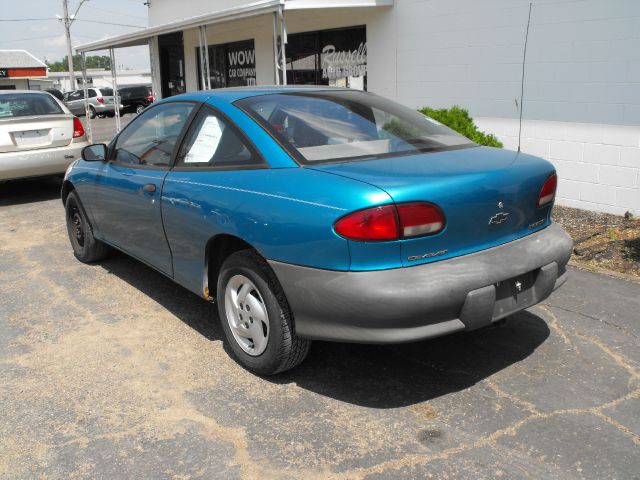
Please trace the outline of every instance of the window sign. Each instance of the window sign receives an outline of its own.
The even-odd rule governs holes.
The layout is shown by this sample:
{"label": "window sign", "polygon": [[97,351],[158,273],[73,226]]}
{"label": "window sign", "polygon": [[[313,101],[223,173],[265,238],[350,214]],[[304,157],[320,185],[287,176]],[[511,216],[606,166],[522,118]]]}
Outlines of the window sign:
{"label": "window sign", "polygon": [[[256,74],[255,51],[254,39],[243,41],[209,46],[209,73],[212,88],[220,88],[238,86],[245,86],[256,85]],[[198,80],[200,84],[200,66],[198,61]],[[199,58],[199,47],[197,47],[196,57]]]}
{"label": "window sign", "polygon": [[365,42],[361,42],[356,50],[348,50],[336,51],[336,47],[332,44],[326,45],[322,48],[322,77],[331,80],[336,80],[345,77],[362,77],[366,76],[366,68],[367,48]]}
{"label": "window sign", "polygon": [[293,34],[289,35],[286,51],[287,59],[287,79],[289,84],[301,84],[326,85],[348,87],[366,91],[367,60],[366,26],[354,27]]}
{"label": "window sign", "polygon": [[184,158],[184,163],[206,163],[210,161],[216,152],[222,135],[222,129],[217,117],[208,115],[205,119],[190,149]]}

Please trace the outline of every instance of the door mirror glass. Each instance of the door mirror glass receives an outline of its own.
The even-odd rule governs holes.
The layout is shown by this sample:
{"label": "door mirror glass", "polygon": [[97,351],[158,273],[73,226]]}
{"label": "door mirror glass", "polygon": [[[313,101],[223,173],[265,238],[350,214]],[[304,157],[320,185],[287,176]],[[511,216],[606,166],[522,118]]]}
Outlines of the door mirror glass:
{"label": "door mirror glass", "polygon": [[104,144],[94,144],[83,148],[81,155],[83,160],[88,161],[105,161],[107,154],[107,146]]}

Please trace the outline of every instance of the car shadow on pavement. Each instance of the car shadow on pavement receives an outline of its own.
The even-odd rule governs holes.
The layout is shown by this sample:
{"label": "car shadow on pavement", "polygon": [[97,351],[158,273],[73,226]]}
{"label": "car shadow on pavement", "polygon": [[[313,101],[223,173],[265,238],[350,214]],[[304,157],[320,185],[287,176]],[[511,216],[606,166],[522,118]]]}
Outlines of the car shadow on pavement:
{"label": "car shadow on pavement", "polygon": [[[263,379],[278,384],[293,383],[300,387],[325,396],[355,405],[382,409],[409,406],[465,389],[530,356],[551,334],[544,320],[531,312],[525,311],[514,315],[498,325],[476,331],[460,333],[426,341],[397,345],[367,345],[314,341],[308,357],[303,364],[293,370]],[[223,339],[223,334],[219,324],[216,306],[179,286],[159,273],[126,255],[116,252],[108,259],[102,262],[101,266],[139,290],[166,308],[177,317],[211,341]]]}
{"label": "car shadow on pavement", "polygon": [[45,201],[53,199],[60,198],[62,178],[58,176],[53,177],[47,177],[32,179],[9,181],[4,183],[0,183],[0,206],[4,206],[17,205]]}
{"label": "car shadow on pavement", "polygon": [[371,408],[394,408],[408,406],[465,389],[530,356],[550,336],[550,331],[543,319],[525,310],[496,325],[475,331],[460,333],[420,342],[396,345],[364,345],[327,342],[314,342],[307,360],[299,368],[268,380],[279,383],[294,383],[303,388],[344,402]]}
{"label": "car shadow on pavement", "polygon": [[211,341],[223,339],[223,334],[217,319],[216,305],[210,303],[182,287],[160,273],[131,257],[118,251],[113,251],[106,260],[101,261],[98,265],[110,273],[115,275],[157,302],[186,324]]}

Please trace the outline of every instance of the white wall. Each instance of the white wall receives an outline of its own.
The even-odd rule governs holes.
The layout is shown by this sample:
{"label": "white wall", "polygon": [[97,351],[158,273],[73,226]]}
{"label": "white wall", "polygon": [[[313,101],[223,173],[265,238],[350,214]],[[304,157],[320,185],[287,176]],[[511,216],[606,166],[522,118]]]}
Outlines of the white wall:
{"label": "white wall", "polygon": [[[525,72],[522,151],[543,156],[555,164],[560,178],[558,203],[577,207],[621,214],[628,210],[640,215],[640,30],[640,0],[533,0]],[[412,107],[448,107],[457,104],[467,108],[481,127],[498,135],[507,148],[517,148],[517,120],[519,112],[522,64],[529,0],[436,0],[422,1],[396,0],[391,21],[387,21],[390,41],[396,39],[397,70],[389,69],[380,78],[370,79],[370,89],[391,96]],[[375,58],[375,53],[370,47],[368,56]]]}
{"label": "white wall", "polygon": [[[521,147],[523,152],[539,156],[549,160],[555,165],[559,178],[557,203],[561,205],[622,215],[628,211],[640,216],[640,150],[637,145],[640,134],[640,126],[626,126],[569,122],[559,122],[535,120],[523,120]],[[480,129],[495,133],[504,144],[505,148],[517,150],[518,140],[518,121],[514,119],[476,117],[476,122]]]}

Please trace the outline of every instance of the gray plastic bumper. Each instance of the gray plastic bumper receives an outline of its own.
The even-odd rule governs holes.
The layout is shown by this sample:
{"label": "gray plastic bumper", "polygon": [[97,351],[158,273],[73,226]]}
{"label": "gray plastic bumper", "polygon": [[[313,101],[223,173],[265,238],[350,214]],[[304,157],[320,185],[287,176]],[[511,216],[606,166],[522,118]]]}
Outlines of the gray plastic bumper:
{"label": "gray plastic bumper", "polygon": [[479,252],[443,261],[406,268],[361,272],[351,272],[324,270],[269,261],[283,287],[295,318],[295,326],[298,336],[316,339],[370,343],[398,343],[430,338],[462,330],[471,330],[488,325],[513,313],[539,303],[566,281],[566,265],[570,257],[573,243],[568,234],[555,223],[547,228],[512,242]]}

